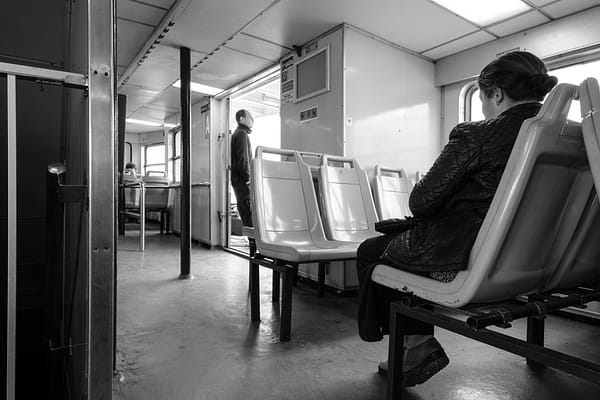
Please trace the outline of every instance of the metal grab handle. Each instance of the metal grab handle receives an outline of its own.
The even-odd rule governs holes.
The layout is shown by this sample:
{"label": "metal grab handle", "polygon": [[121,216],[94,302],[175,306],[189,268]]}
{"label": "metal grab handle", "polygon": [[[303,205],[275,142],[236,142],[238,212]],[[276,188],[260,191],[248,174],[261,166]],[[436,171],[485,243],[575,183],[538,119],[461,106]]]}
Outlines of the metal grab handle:
{"label": "metal grab handle", "polygon": [[375,167],[375,176],[383,176],[382,172],[389,172],[396,173],[398,174],[400,178],[406,178],[408,177],[404,170],[400,168],[393,168],[377,165]]}
{"label": "metal grab handle", "polygon": [[344,167],[347,163],[350,167],[351,168],[360,169],[360,167],[356,159],[348,157],[330,155],[324,154],[322,160],[321,167],[327,167],[331,165],[329,165],[330,161],[343,163]]}
{"label": "metal grab handle", "polygon": [[282,155],[286,156],[290,156],[294,157],[294,162],[296,159],[296,151],[283,149],[273,148],[262,146],[258,146],[256,149],[255,153],[255,157],[258,158],[263,158],[263,153],[270,154]]}

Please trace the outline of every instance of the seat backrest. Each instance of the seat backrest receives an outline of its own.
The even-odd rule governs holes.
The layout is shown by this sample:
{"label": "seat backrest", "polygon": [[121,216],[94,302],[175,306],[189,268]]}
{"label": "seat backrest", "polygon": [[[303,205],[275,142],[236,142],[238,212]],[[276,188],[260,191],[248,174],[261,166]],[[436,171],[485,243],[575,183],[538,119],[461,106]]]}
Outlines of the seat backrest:
{"label": "seat backrest", "polygon": [[366,173],[360,167],[355,159],[328,155],[323,155],[320,171],[319,190],[323,213],[323,221],[326,237],[330,240],[350,242],[361,242],[370,237],[378,235],[374,228],[377,217]]}
{"label": "seat backrest", "polygon": [[412,215],[409,206],[409,197],[413,186],[412,182],[407,176],[403,169],[394,169],[376,165],[374,173],[373,196],[378,216],[380,220],[392,218],[402,218]]}
{"label": "seat backrest", "polygon": [[547,289],[572,287],[579,285],[594,286],[600,283],[600,238],[600,205],[597,194],[600,184],[600,91],[597,80],[593,78],[587,78],[579,87],[579,95],[582,119],[582,133],[593,179],[596,189],[589,198],[587,205],[568,250],[563,258],[557,271],[547,284]]}
{"label": "seat backrest", "polygon": [[256,155],[251,164],[252,168],[251,191],[253,211],[253,221],[258,249],[268,244],[286,245],[313,243],[312,230],[324,237],[323,228],[317,207],[317,201],[311,182],[310,168],[305,164],[298,161],[299,155],[294,151],[270,148],[259,146],[256,150]]}
{"label": "seat backrest", "polygon": [[147,173],[142,179],[146,184],[156,186],[168,186],[169,182],[165,172],[161,171],[148,171]]}
{"label": "seat backrest", "polygon": [[555,272],[573,237],[593,190],[592,178],[584,148],[580,124],[569,122],[567,118],[570,103],[577,93],[577,86],[562,83],[554,88],[543,105],[538,115],[525,121],[522,126],[496,193],[471,251],[468,270],[459,272],[465,282],[464,296],[470,297],[470,302],[487,301],[509,298],[542,290],[546,283]]}

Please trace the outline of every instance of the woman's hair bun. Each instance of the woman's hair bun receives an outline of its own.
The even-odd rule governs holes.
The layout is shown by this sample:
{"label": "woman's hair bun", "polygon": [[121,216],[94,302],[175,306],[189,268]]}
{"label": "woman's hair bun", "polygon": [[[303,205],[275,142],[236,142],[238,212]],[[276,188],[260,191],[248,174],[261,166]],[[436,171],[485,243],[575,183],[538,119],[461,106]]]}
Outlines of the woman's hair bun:
{"label": "woman's hair bun", "polygon": [[545,73],[540,74],[534,74],[530,76],[529,81],[532,91],[536,94],[541,97],[545,96],[553,87],[557,84],[558,80],[555,76],[551,76]]}

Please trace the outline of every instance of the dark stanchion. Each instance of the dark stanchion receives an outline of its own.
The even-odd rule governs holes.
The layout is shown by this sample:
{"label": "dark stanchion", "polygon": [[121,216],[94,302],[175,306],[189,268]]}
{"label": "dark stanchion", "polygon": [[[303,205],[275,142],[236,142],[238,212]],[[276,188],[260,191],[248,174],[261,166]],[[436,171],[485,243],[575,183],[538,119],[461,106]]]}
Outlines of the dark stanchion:
{"label": "dark stanchion", "polygon": [[180,74],[181,86],[180,90],[181,110],[182,163],[181,186],[181,219],[180,223],[181,231],[180,272],[179,279],[191,279],[191,181],[191,104],[190,100],[191,80],[191,66],[190,49],[185,47],[180,47]]}

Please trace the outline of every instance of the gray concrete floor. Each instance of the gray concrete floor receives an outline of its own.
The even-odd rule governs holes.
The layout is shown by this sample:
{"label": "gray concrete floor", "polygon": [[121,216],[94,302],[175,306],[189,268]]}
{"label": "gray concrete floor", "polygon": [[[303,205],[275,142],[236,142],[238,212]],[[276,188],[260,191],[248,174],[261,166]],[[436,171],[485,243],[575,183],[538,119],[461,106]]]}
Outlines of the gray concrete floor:
{"label": "gray concrete floor", "polygon": [[[358,298],[329,293],[323,298],[317,297],[315,287],[301,282],[293,290],[292,341],[281,344],[278,339],[279,319],[278,311],[270,302],[271,287],[270,270],[261,268],[261,323],[251,323],[249,316],[248,275],[247,261],[228,252],[194,246],[192,252],[192,272],[196,279],[183,281],[177,279],[179,271],[179,239],[171,235],[160,235],[151,231],[147,235],[147,250],[142,253],[137,251],[137,232],[127,232],[127,237],[119,239],[118,266],[118,376],[114,381],[113,399],[145,399],[218,400],[243,399],[384,399],[387,381],[376,374],[377,362],[387,357],[387,340],[377,343],[366,343],[359,340],[355,318]],[[404,391],[403,399],[462,399],[466,400],[519,399],[598,399],[600,386],[549,368],[535,371],[527,367],[523,359],[505,352],[438,329],[435,333],[451,360],[449,366],[424,384]],[[600,363],[600,327],[550,316],[547,323],[546,341],[549,347]],[[523,335],[523,324],[515,324],[515,335]]]}

